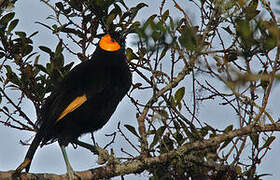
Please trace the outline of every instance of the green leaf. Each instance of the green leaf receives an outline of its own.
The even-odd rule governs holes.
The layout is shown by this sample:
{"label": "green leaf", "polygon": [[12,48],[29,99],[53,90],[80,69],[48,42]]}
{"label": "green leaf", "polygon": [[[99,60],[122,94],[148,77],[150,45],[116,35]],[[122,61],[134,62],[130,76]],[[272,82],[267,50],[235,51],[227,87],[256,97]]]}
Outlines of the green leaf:
{"label": "green leaf", "polygon": [[174,98],[171,94],[170,98],[170,102],[173,107],[177,106],[176,105],[176,103]]}
{"label": "green leaf", "polygon": [[[38,53],[36,52],[32,53],[26,58],[26,61],[32,57],[34,55]],[[32,49],[33,51],[33,47],[31,45]],[[36,58],[35,59],[36,61]]]}
{"label": "green leaf", "polygon": [[173,136],[176,140],[176,141],[179,145],[180,147],[184,142],[185,140],[183,136],[180,132],[181,131],[176,131],[173,135]]}
{"label": "green leaf", "polygon": [[145,24],[148,24],[146,25],[151,24],[151,22],[154,22],[154,20],[157,16],[157,14],[155,14],[151,15],[146,21]]}
{"label": "green leaf", "polygon": [[7,80],[13,83],[14,84],[19,86],[20,85],[20,81],[18,75],[17,77],[16,73],[13,72],[11,67],[9,65],[5,65],[6,71],[7,71],[6,76],[7,74]]}
{"label": "green leaf", "polygon": [[70,0],[69,3],[71,6],[72,7],[77,10],[80,11],[84,10],[83,9],[82,2],[79,0]]}
{"label": "green leaf", "polygon": [[20,20],[16,19],[14,20],[9,24],[7,34],[10,34],[13,29],[14,31],[14,29],[17,25],[19,21]]}
{"label": "green leaf", "polygon": [[53,31],[53,29],[49,26],[40,22],[34,22],[41,25]]}
{"label": "green leaf", "polygon": [[27,46],[24,46],[23,51],[23,56],[25,56],[29,54],[33,51],[33,46],[29,45],[25,45]]}
{"label": "green leaf", "polygon": [[10,12],[12,13],[9,13],[3,16],[0,20],[0,24],[4,25],[5,27],[7,25],[9,21],[10,21],[14,18],[15,14],[15,12]]}
{"label": "green leaf", "polygon": [[29,39],[37,34],[38,34],[39,31],[37,31],[33,33],[28,37]]}
{"label": "green leaf", "polygon": [[116,13],[111,13],[108,17],[106,21],[106,25],[110,26],[113,22],[114,18],[115,19],[117,15]]}
{"label": "green leaf", "polygon": [[59,10],[64,11],[64,7],[62,3],[63,2],[59,2],[55,3],[55,5]]}
{"label": "green leaf", "polygon": [[133,134],[137,137],[140,138],[140,137],[133,126],[127,124],[123,125]]}
{"label": "green leaf", "polygon": [[131,48],[127,48],[126,51],[126,57],[128,62],[129,62],[134,59],[137,59],[138,58]]}
{"label": "green leaf", "polygon": [[240,166],[236,166],[235,169],[237,174],[240,175],[242,174],[242,168]]}
{"label": "green leaf", "polygon": [[72,62],[63,67],[63,69],[62,69],[64,74],[66,75],[70,70],[74,64],[74,62]]}
{"label": "green leaf", "polygon": [[[35,57],[34,63],[35,64],[33,65],[38,64],[39,59],[40,55],[38,55]],[[37,53],[36,52],[36,54],[37,54]]]}
{"label": "green leaf", "polygon": [[38,68],[40,70],[47,74],[48,74],[48,71],[47,70],[43,65],[39,64],[34,64],[34,66]]}
{"label": "green leaf", "polygon": [[25,39],[26,39],[26,33],[22,31],[18,31],[14,33],[20,37],[20,38]]}
{"label": "green leaf", "polygon": [[178,40],[182,47],[186,48],[186,50],[195,50],[195,49],[197,45],[197,41],[196,43],[197,36],[195,31],[189,27],[184,27],[182,31],[181,35],[178,39]]}
{"label": "green leaf", "polygon": [[185,87],[183,87],[179,88],[175,93],[175,96],[176,104],[180,103],[183,98],[185,94]]}
{"label": "green leaf", "polygon": [[55,54],[59,54],[63,51],[62,42],[63,41],[59,41],[58,45],[56,47]]}
{"label": "green leaf", "polygon": [[4,57],[5,55],[5,53],[4,52],[0,52],[0,59]]}
{"label": "green leaf", "polygon": [[3,110],[5,110],[8,114],[9,112],[9,107],[8,109],[5,105],[3,108]]}
{"label": "green leaf", "polygon": [[165,126],[162,126],[158,129],[157,129],[152,142],[150,145],[150,149],[151,149],[158,143],[164,132],[166,128]]}
{"label": "green leaf", "polygon": [[250,138],[254,146],[257,148],[259,147],[259,134],[255,133],[252,133],[250,136]]}
{"label": "green leaf", "polygon": [[164,57],[169,49],[169,46],[165,46],[163,50],[161,52],[159,59],[160,60]]}
{"label": "green leaf", "polygon": [[153,31],[152,33],[152,37],[154,41],[158,41],[160,39],[161,35],[161,33],[156,31]]}
{"label": "green leaf", "polygon": [[273,141],[274,141],[276,137],[275,136],[272,136],[268,137],[268,138],[265,143],[261,148],[261,149],[269,147]]}
{"label": "green leaf", "polygon": [[164,118],[168,118],[169,116],[167,111],[165,110],[159,110],[157,111],[160,116]]}
{"label": "green leaf", "polygon": [[260,12],[259,10],[256,10],[258,6],[258,0],[252,0],[249,4],[244,10],[246,18],[250,21],[251,20],[257,16]]}
{"label": "green leaf", "polygon": [[140,3],[138,4],[137,5],[137,6],[130,9],[131,13],[130,16],[130,18],[132,21],[137,14],[140,9],[144,7],[148,7],[148,5],[144,3]]}
{"label": "green leaf", "polygon": [[225,134],[226,133],[227,133],[231,131],[232,131],[233,127],[233,125],[230,125],[228,126],[224,129]]}
{"label": "green leaf", "polygon": [[39,46],[39,50],[40,49],[45,52],[49,54],[52,54],[51,48],[50,50],[48,47],[43,46]]}
{"label": "green leaf", "polygon": [[166,21],[166,20],[169,16],[169,10],[166,10],[163,14],[161,18],[162,18],[162,21]]}

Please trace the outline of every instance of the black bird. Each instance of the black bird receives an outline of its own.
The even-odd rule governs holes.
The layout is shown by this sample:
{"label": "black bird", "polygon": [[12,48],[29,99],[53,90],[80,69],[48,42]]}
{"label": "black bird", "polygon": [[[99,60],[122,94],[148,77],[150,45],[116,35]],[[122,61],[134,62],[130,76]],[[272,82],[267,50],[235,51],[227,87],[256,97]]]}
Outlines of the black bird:
{"label": "black bird", "polygon": [[108,121],[114,112],[119,103],[128,91],[131,85],[131,74],[126,60],[124,43],[118,42],[108,34],[101,38],[91,59],[83,62],[74,67],[57,86],[51,94],[45,101],[40,110],[36,124],[39,127],[37,133],[28,150],[23,163],[16,169],[17,174],[25,168],[28,173],[32,159],[38,146],[42,146],[49,142],[58,141],[62,151],[67,166],[67,170],[70,180],[74,178],[72,169],[70,165],[65,150],[65,146],[76,141],[79,136],[86,133],[95,131],[103,127]]}

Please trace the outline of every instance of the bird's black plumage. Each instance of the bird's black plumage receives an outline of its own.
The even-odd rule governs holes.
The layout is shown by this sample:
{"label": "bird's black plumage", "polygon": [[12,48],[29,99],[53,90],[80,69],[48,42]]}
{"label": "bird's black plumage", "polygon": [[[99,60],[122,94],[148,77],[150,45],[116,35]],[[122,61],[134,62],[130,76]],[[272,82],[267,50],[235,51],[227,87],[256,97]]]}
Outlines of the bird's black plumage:
{"label": "bird's black plumage", "polygon": [[40,144],[42,146],[49,142],[58,140],[60,144],[65,145],[74,141],[82,134],[95,131],[103,127],[108,121],[119,103],[128,91],[131,85],[131,73],[127,65],[124,47],[120,47],[120,49],[109,51],[103,49],[98,45],[91,59],[81,63],[74,67],[57,86],[41,107],[36,125],[38,126],[38,131],[33,141],[30,146],[25,158],[25,164],[20,165],[17,170],[21,171],[25,167],[27,172],[28,172],[31,161],[37,148]]}

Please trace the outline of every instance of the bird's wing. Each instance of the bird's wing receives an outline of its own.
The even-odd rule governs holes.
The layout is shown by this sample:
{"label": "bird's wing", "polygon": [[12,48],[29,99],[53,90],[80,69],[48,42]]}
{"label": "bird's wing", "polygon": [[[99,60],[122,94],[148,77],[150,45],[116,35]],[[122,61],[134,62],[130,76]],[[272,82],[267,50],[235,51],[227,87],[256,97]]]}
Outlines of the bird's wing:
{"label": "bird's wing", "polygon": [[102,70],[98,65],[92,64],[91,60],[82,63],[78,65],[72,70],[69,73],[60,84],[56,90],[48,97],[45,104],[41,109],[42,113],[40,118],[38,120],[38,124],[46,128],[50,128],[54,125],[59,122],[70,113],[74,111],[85,103],[89,99],[95,94],[99,93],[104,89],[105,85],[105,80],[106,76]]}

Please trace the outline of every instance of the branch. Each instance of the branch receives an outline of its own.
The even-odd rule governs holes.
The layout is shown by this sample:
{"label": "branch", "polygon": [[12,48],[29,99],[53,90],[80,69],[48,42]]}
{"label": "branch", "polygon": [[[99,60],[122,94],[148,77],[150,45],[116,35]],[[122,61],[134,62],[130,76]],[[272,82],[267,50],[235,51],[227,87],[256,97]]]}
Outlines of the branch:
{"label": "branch", "polygon": [[[209,148],[217,145],[229,139],[232,139],[236,137],[240,137],[245,135],[249,135],[252,133],[261,132],[276,131],[280,131],[280,123],[276,123],[274,124],[261,125],[259,124],[251,125],[235,130],[231,131],[227,133],[218,135],[215,137],[201,141],[197,141],[192,143],[188,143],[182,146],[175,150],[160,155],[155,157],[148,157],[141,159],[136,159],[128,161],[121,163],[115,163],[109,164],[105,166],[92,169],[86,171],[76,172],[75,173],[79,178],[84,180],[91,179],[99,179],[108,178],[135,173],[140,173],[151,168],[155,165],[166,163],[170,162],[179,156],[185,156],[191,161],[195,159],[191,156],[186,153],[193,151],[197,151]],[[20,175],[20,178],[26,180],[30,179],[34,180],[39,179],[47,179],[51,180],[64,179],[68,179],[66,174],[61,175],[51,174],[38,174],[24,173]],[[0,179],[12,179],[13,171],[9,171],[7,172],[0,172]]]}

